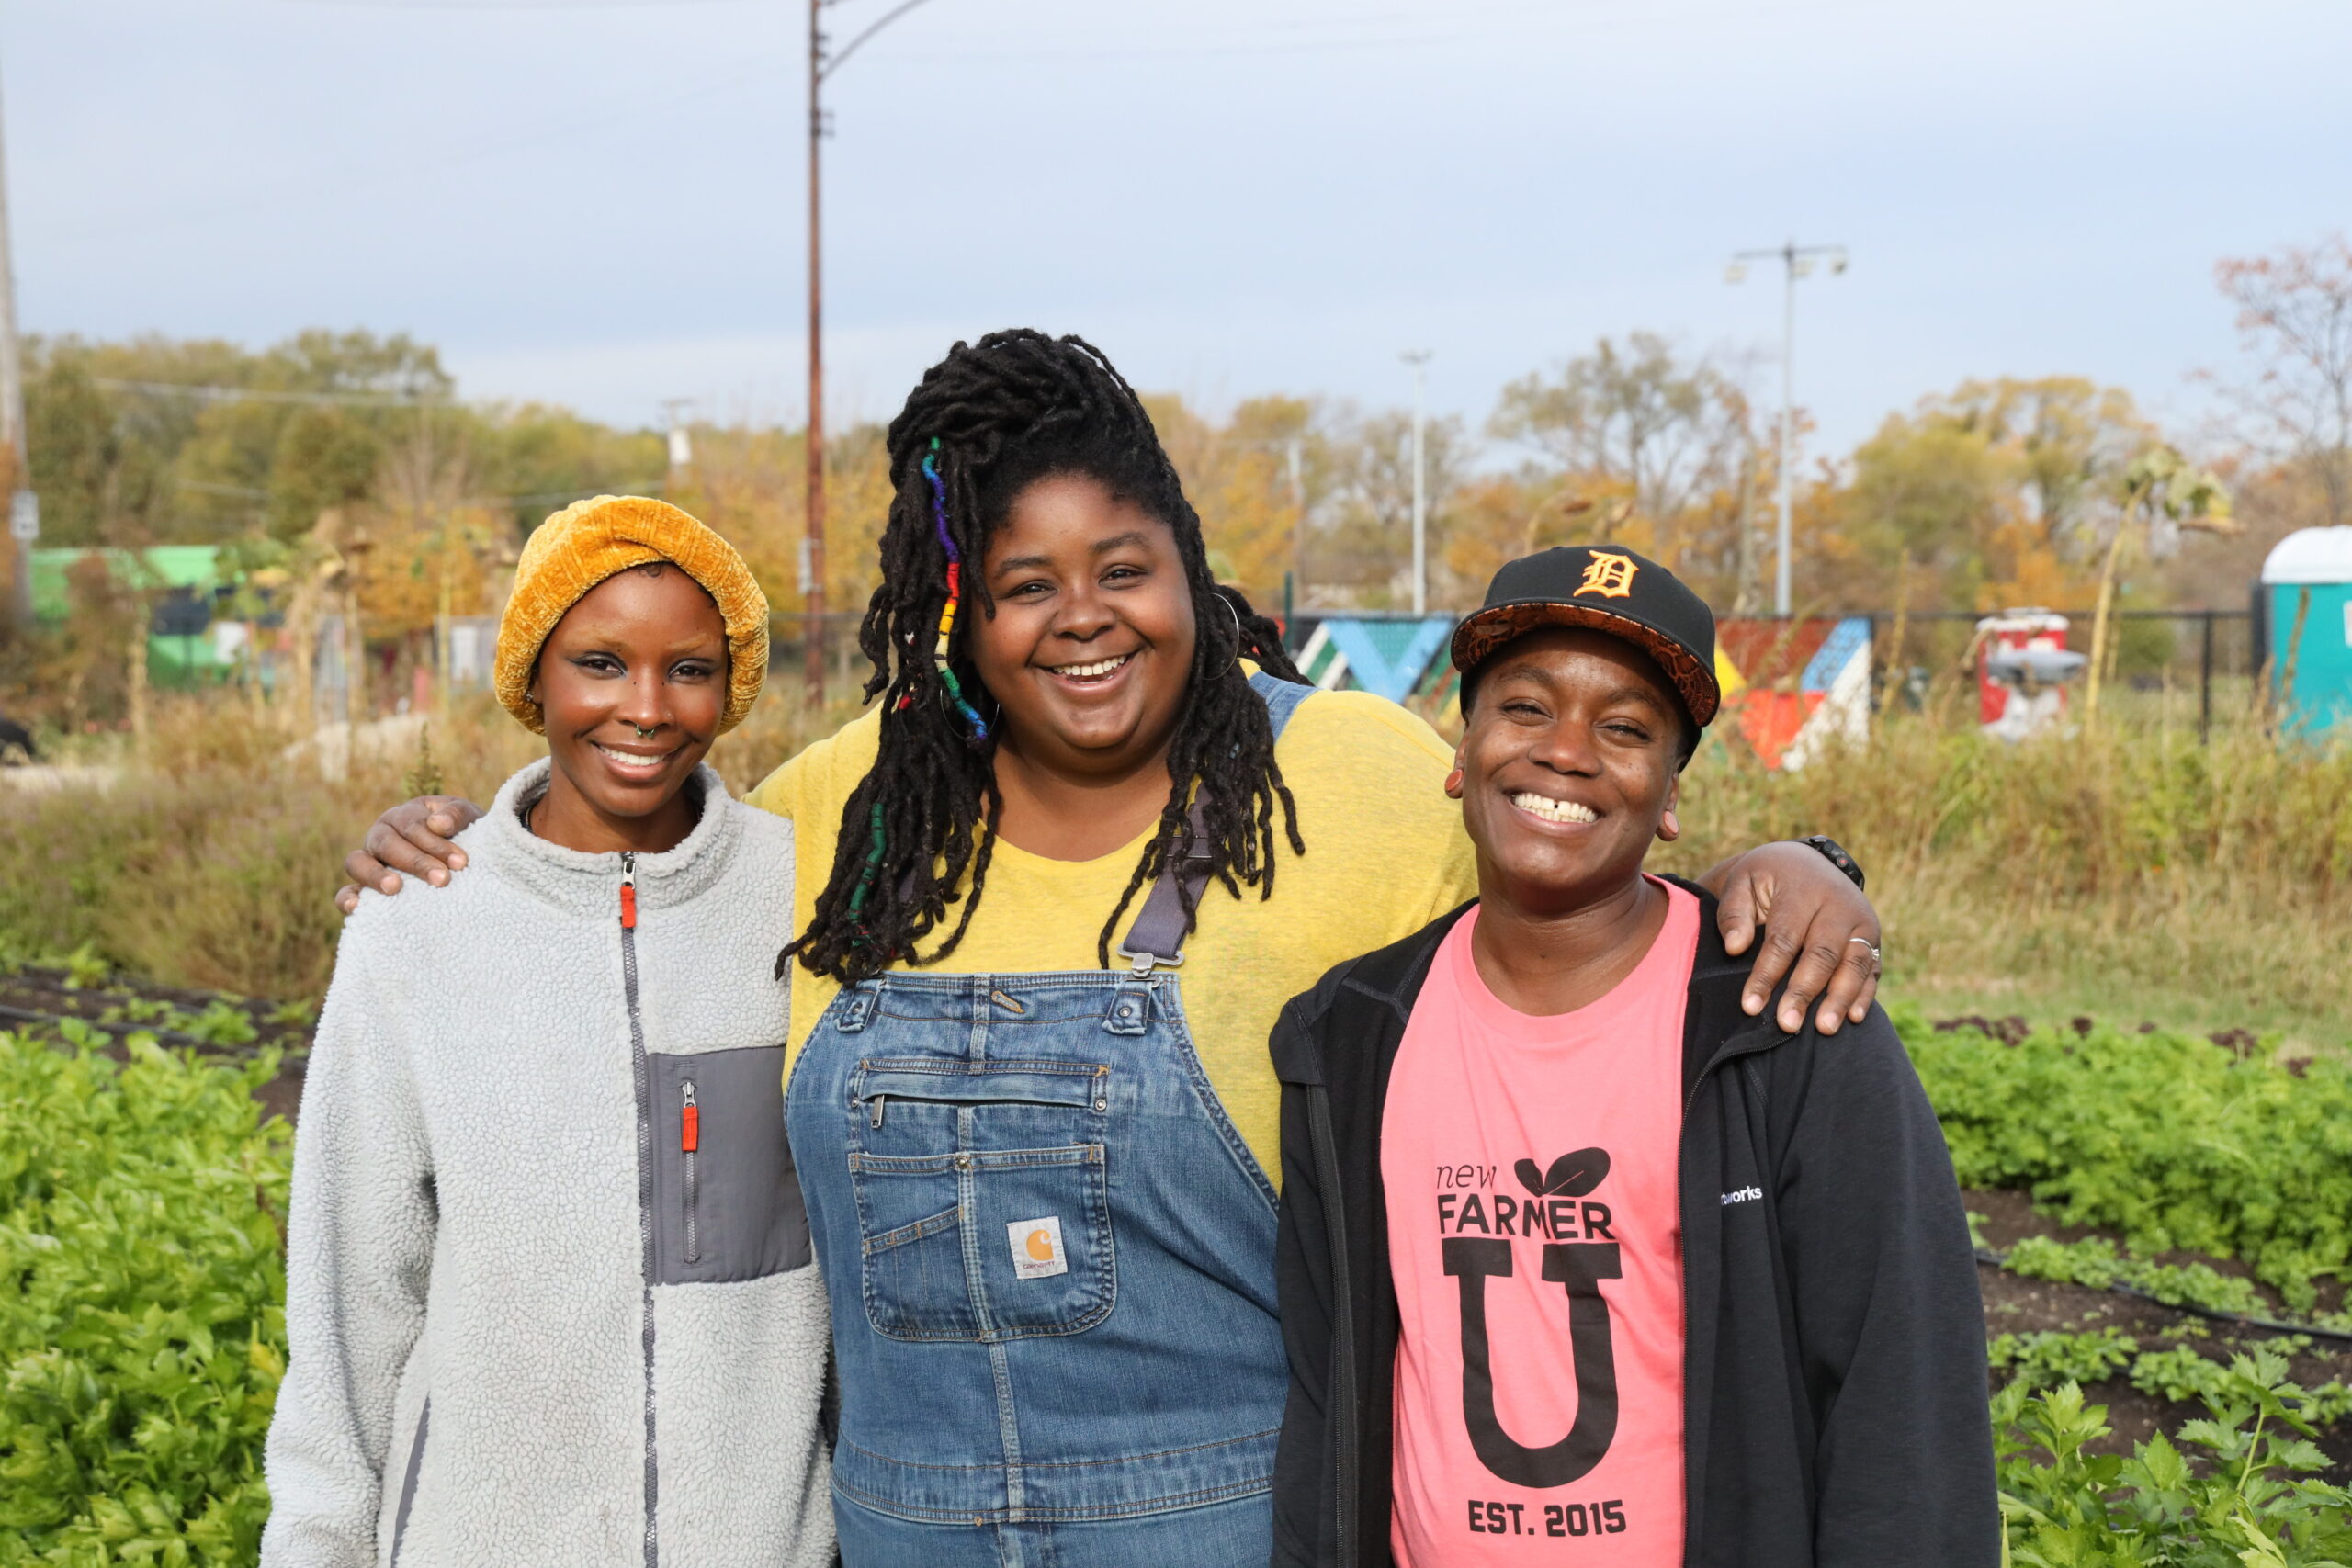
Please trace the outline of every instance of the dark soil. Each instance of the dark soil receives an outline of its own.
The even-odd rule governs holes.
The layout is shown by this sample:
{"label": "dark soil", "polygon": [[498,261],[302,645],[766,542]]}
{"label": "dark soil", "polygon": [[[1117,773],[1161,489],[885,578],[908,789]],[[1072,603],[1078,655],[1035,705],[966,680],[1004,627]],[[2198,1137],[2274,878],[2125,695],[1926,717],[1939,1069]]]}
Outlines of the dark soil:
{"label": "dark soil", "polygon": [[[2233,1348],[2276,1337],[2276,1332],[2222,1324],[2116,1292],[2028,1278],[1983,1263],[1977,1271],[1989,1336],[2047,1330],[2081,1331],[2115,1327],[2133,1336],[2143,1351],[2189,1344],[2211,1358],[2225,1359]],[[2171,1434],[2184,1422],[2208,1414],[2199,1404],[2169,1402],[2142,1393],[2120,1375],[2086,1387],[2086,1399],[2107,1405],[2112,1431],[2094,1450],[2124,1453],[2160,1431]],[[2074,1242],[2099,1233],[2089,1228],[2057,1224],[2035,1212],[2029,1196],[2014,1191],[1970,1190],[1963,1194],[1968,1209],[1984,1217],[1981,1231],[1990,1247],[2000,1251],[2030,1235]],[[2291,1358],[2291,1376],[2307,1387],[2352,1378],[2352,1346],[2316,1339],[2311,1351]],[[2324,1428],[2316,1440],[2334,1463],[2324,1478],[2340,1483],[2352,1482],[2352,1420]],[[2162,1254],[2166,1263],[2204,1262],[2219,1271],[2245,1276],[2247,1271],[2241,1264],[2196,1253]]]}

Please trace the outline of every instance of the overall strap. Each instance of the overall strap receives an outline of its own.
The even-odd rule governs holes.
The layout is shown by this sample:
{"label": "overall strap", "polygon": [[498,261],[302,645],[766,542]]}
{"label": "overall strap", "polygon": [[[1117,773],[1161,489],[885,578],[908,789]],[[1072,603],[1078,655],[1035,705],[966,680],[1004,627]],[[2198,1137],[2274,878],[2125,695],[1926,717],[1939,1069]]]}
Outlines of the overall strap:
{"label": "overall strap", "polygon": [[[1116,954],[1129,962],[1136,976],[1147,976],[1155,968],[1181,965],[1187,925],[1186,904],[1196,906],[1208,883],[1211,860],[1205,850],[1207,836],[1203,805],[1197,794],[1189,814],[1193,852],[1183,856],[1170,855]],[[1261,671],[1249,677],[1251,689],[1266,703],[1272,733],[1277,742],[1300,703],[1316,692],[1317,688],[1279,679]]]}

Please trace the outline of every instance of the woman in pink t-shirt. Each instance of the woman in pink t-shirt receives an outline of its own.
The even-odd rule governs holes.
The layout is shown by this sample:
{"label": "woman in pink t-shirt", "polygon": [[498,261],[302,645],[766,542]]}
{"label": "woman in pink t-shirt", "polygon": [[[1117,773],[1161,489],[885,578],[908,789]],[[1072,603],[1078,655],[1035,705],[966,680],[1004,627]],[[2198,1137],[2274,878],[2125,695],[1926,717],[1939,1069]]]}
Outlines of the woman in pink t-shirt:
{"label": "woman in pink t-shirt", "polygon": [[1272,1042],[1284,1089],[1280,1308],[1293,1375],[1275,1479],[1276,1564],[1438,1568],[1569,1562],[1623,1567],[1917,1562],[1967,1568],[2000,1561],[1981,1313],[1964,1215],[1939,1129],[1890,1024],[1877,1010],[1828,1055],[1812,1028],[1792,1037],[1747,1018],[1704,890],[1643,873],[1648,843],[1675,837],[1679,773],[1718,705],[1709,609],[1660,566],[1627,550],[1576,547],[1510,563],[1453,639],[1467,727],[1449,783],[1478,855],[1479,900],[1399,943],[1341,966],[1285,1010]]}

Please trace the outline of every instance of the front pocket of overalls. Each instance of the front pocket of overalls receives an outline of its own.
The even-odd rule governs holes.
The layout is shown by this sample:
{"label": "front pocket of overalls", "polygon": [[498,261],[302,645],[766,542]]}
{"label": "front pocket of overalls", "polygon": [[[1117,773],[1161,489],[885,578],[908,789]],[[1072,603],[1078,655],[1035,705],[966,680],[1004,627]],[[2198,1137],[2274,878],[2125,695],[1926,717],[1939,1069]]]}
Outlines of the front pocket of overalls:
{"label": "front pocket of overalls", "polygon": [[1108,1315],[1116,1293],[1103,1129],[1108,1107],[1103,1066],[1059,1062],[865,1062],[853,1079],[854,1145],[849,1163],[860,1224],[864,1299],[872,1327],[892,1338],[988,1340],[1082,1332]]}

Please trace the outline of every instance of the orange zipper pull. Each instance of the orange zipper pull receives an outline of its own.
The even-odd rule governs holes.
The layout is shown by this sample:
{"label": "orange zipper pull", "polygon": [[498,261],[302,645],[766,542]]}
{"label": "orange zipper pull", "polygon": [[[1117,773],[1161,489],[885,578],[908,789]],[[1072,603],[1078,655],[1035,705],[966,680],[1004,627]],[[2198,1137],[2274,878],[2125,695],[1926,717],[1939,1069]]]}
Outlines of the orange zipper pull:
{"label": "orange zipper pull", "polygon": [[622,881],[619,892],[620,921],[623,930],[634,930],[637,925],[637,891],[634,879],[634,852],[624,852],[622,855]]}
{"label": "orange zipper pull", "polygon": [[690,1080],[683,1086],[683,1103],[681,1127],[681,1152],[689,1154],[698,1152],[699,1111],[694,1085]]}

